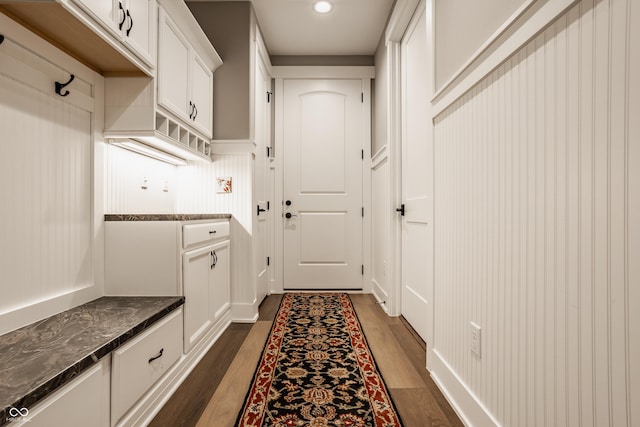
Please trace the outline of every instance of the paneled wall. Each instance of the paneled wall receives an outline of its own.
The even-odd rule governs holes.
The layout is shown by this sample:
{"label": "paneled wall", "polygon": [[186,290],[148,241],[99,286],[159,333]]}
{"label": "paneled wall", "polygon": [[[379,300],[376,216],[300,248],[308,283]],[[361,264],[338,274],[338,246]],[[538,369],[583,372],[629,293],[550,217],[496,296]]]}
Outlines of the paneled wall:
{"label": "paneled wall", "polygon": [[371,262],[372,290],[377,299],[386,303],[382,305],[388,312],[391,300],[389,298],[391,280],[388,271],[388,265],[391,257],[390,238],[391,210],[389,150],[390,143],[388,122],[389,122],[389,90],[390,83],[388,70],[389,66],[389,58],[384,36],[378,46],[375,58],[376,74],[374,82],[372,113],[373,118],[371,176],[371,228]]}
{"label": "paneled wall", "polygon": [[0,193],[3,207],[0,211],[0,233],[2,241],[0,263],[3,284],[0,313],[27,305],[93,284],[92,270],[91,159],[91,114],[50,95],[19,84],[4,76],[0,76],[0,128],[4,130],[0,149],[2,188]]}
{"label": "paneled wall", "polygon": [[[636,0],[582,1],[435,118],[435,280],[436,286],[435,347],[429,363],[435,378],[466,414],[472,425],[539,426],[640,426],[640,330],[640,204],[640,6]],[[470,321],[481,327],[481,357],[470,352]],[[473,416],[465,396],[470,397],[487,417]]]}
{"label": "paneled wall", "polygon": [[[251,234],[252,208],[252,154],[235,154],[233,155],[214,155],[212,163],[198,162],[188,166],[178,168],[178,191],[177,208],[180,213],[231,213],[247,231]],[[216,180],[220,177],[232,177],[232,192],[227,194],[220,194],[216,192]]]}
{"label": "paneled wall", "polygon": [[371,169],[372,181],[372,194],[371,198],[372,214],[371,232],[372,260],[371,266],[372,270],[373,294],[381,301],[385,301],[384,309],[389,310],[388,304],[390,295],[390,277],[388,265],[390,258],[390,237],[389,226],[391,222],[390,194],[389,159],[386,148],[375,158]]}
{"label": "paneled wall", "polygon": [[106,145],[106,185],[105,204],[107,213],[121,214],[126,213],[172,213],[176,212],[177,194],[177,167],[115,146]]}
{"label": "paneled wall", "polygon": [[[103,292],[102,277],[101,229],[95,218],[102,213],[102,204],[94,202],[95,183],[100,183],[99,168],[93,161],[100,158],[93,129],[102,126],[102,78],[0,13],[0,24],[4,38],[0,51],[0,179],[2,183],[0,189],[0,335],[97,297]],[[52,81],[66,79],[71,71],[76,76],[71,96],[64,98],[55,94]]]}

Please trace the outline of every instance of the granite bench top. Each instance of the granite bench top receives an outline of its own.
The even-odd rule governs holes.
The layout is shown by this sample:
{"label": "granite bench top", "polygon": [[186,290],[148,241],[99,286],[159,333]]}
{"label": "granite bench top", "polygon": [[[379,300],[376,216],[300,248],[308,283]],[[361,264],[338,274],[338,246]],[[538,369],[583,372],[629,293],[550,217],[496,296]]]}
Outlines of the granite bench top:
{"label": "granite bench top", "polygon": [[202,220],[225,219],[229,219],[233,216],[230,214],[106,214],[104,219],[107,221],[185,221]]}
{"label": "granite bench top", "polygon": [[0,425],[5,424],[11,407],[29,409],[36,403],[58,388],[67,383],[124,343],[149,327],[163,317],[184,304],[184,297],[174,296],[172,297],[103,297],[0,336]]}

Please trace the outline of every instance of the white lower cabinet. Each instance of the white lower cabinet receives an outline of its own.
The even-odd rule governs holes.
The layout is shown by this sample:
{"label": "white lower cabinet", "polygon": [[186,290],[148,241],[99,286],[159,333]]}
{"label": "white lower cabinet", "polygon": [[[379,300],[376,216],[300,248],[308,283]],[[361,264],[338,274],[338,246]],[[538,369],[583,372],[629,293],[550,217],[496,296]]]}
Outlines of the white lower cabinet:
{"label": "white lower cabinet", "polygon": [[105,427],[109,426],[110,357],[106,356],[97,364],[82,374],[76,379],[63,387],[32,408],[27,408],[30,412],[25,416],[10,425],[23,425],[31,427],[53,427],[86,426]]}
{"label": "white lower cabinet", "polygon": [[127,412],[182,356],[182,332],[183,328],[182,315],[182,307],[164,318],[151,328],[113,352],[112,357],[111,414],[111,425],[115,426]]}
{"label": "white lower cabinet", "polygon": [[184,354],[188,353],[214,329],[226,323],[230,317],[231,298],[230,257],[230,224],[228,220],[199,220],[191,221],[105,221],[105,291],[107,295],[181,295],[185,296],[184,313],[184,337],[183,344]]}
{"label": "white lower cabinet", "polygon": [[183,253],[183,283],[186,309],[185,316],[184,341],[184,350],[186,354],[201,339],[215,323],[230,308],[230,259],[229,255],[230,249],[230,240],[225,240],[218,243],[206,246]]}

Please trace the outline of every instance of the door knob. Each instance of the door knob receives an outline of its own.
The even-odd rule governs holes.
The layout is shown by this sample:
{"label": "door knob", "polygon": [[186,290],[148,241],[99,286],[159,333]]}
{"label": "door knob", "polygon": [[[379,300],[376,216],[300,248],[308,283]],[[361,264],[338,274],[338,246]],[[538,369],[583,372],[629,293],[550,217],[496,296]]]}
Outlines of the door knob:
{"label": "door knob", "polygon": [[291,206],[292,203],[291,200],[286,200],[285,202],[286,206]]}
{"label": "door knob", "polygon": [[261,205],[257,205],[257,215],[259,216],[261,212],[265,212],[266,211],[265,209],[261,209],[260,206]]}
{"label": "door knob", "polygon": [[401,216],[405,216],[405,205],[403,204],[402,203],[401,207],[396,209],[396,211],[400,213]]}
{"label": "door knob", "polygon": [[287,219],[291,219],[293,217],[297,217],[297,215],[295,215],[289,212],[288,211],[285,215],[285,216]]}

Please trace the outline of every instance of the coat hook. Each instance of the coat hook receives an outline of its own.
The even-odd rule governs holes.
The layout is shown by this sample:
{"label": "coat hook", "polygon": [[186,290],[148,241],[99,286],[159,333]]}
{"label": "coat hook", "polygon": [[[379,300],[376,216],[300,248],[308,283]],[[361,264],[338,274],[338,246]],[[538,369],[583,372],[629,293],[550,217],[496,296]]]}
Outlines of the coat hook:
{"label": "coat hook", "polygon": [[65,83],[55,82],[55,92],[59,95],[64,97],[68,95],[70,93],[68,90],[63,93],[60,92],[73,81],[75,77],[72,73],[70,77],[69,81]]}

